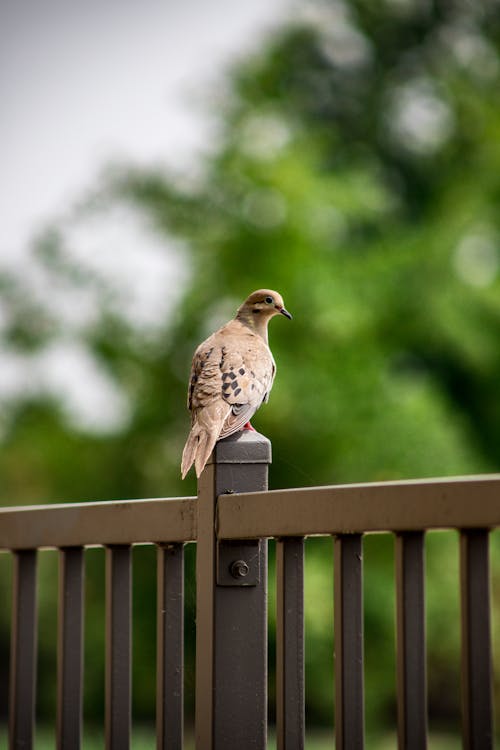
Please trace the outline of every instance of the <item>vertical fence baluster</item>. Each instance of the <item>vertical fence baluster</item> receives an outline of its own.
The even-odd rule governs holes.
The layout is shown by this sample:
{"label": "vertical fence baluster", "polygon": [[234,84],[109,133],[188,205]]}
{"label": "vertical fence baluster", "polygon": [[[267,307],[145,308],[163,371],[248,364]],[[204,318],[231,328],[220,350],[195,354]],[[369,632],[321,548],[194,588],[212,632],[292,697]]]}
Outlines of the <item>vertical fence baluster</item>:
{"label": "vertical fence baluster", "polygon": [[361,750],[364,746],[364,674],[362,564],[362,536],[358,534],[336,536],[334,544],[334,625],[335,647],[335,692],[336,696],[335,717],[336,750]]}
{"label": "vertical fence baluster", "polygon": [[493,746],[492,652],[491,641],[491,623],[488,530],[484,529],[462,530],[460,537],[461,608],[462,630],[462,694],[464,747],[468,750],[490,750]]}
{"label": "vertical fence baluster", "polygon": [[130,746],[131,724],[131,547],[127,545],[114,545],[106,548],[106,695],[105,718],[105,741],[107,750],[127,750]]}
{"label": "vertical fence baluster", "polygon": [[426,681],[424,564],[424,532],[406,532],[397,535],[395,545],[397,633],[397,677],[398,699],[398,745],[401,750],[424,750],[427,746],[427,704]]}
{"label": "vertical fence baluster", "polygon": [[277,656],[276,661],[276,698],[277,744],[278,750],[300,750],[304,749],[305,733],[304,689],[304,538],[289,538],[277,540],[276,545],[277,590],[276,643]]}
{"label": "vertical fence baluster", "polygon": [[184,547],[181,543],[170,545],[158,545],[157,554],[157,711],[156,716],[157,750],[182,750],[183,742],[183,680],[184,646]]}
{"label": "vertical fence baluster", "polygon": [[36,580],[37,558],[36,550],[20,550],[14,552],[13,591],[10,673],[9,748],[22,748],[29,750],[33,747],[35,717],[36,678],[37,624]]}
{"label": "vertical fence baluster", "polygon": [[82,729],[83,642],[83,595],[84,573],[84,550],[80,547],[61,549],[59,555],[59,601],[58,624],[58,680],[57,703],[57,750],[77,750],[81,747]]}

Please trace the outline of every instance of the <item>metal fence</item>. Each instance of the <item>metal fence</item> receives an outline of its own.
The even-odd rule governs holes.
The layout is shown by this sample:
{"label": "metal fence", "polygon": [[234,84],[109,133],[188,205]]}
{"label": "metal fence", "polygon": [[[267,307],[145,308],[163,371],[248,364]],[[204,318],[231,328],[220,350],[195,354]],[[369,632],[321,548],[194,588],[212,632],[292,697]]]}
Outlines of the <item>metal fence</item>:
{"label": "metal fence", "polygon": [[364,746],[362,552],[363,534],[383,531],[395,535],[398,748],[426,748],[427,734],[424,546],[426,529],[458,529],[460,534],[463,741],[466,748],[485,750],[493,747],[492,659],[490,626],[489,531],[500,525],[500,475],[306,488],[267,491],[270,443],[259,434],[246,432],[219,442],[200,480],[198,497],[8,508],[0,509],[0,549],[12,552],[14,559],[9,712],[9,748],[32,748],[35,718],[37,631],[37,549],[58,548],[60,557],[57,692],[57,748],[79,749],[82,739],[84,548],[102,544],[106,549],[106,632],[105,747],[126,750],[131,745],[131,547],[137,543],[157,544],[157,748],[180,749],[183,743],[183,691],[184,543],[196,541],[196,695],[195,728],[197,750],[264,750],[267,742],[267,538],[275,537],[277,566],[276,699],[277,743],[280,750],[304,748],[304,538],[311,535],[332,536],[334,543],[335,730],[337,750],[356,750]]}

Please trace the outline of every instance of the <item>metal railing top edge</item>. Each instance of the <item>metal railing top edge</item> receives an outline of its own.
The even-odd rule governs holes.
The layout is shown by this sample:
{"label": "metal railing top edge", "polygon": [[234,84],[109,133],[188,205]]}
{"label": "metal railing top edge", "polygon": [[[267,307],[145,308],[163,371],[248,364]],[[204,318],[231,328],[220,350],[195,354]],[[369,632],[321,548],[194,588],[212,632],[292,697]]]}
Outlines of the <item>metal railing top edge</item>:
{"label": "metal railing top edge", "polygon": [[263,492],[221,495],[218,500],[217,535],[222,539],[325,535],[345,533],[394,532],[432,529],[493,528],[500,525],[500,474],[463,476],[336,485],[274,490]]}
{"label": "metal railing top edge", "polygon": [[[382,489],[389,488],[394,488],[419,487],[427,485],[454,485],[461,484],[468,485],[476,483],[483,485],[491,485],[498,484],[500,487],[500,472],[494,473],[425,477],[391,480],[356,482],[341,483],[326,485],[317,485],[300,487],[284,488],[279,488],[267,491],[267,495],[275,495],[285,492],[296,492],[320,490],[338,490],[369,489],[378,488]],[[241,495],[255,496],[261,494],[261,492],[250,492],[246,493],[238,493]]]}
{"label": "metal railing top edge", "polygon": [[[229,539],[323,535],[343,533],[390,532],[447,528],[492,528],[500,525],[500,474],[489,474],[308,487],[223,495],[218,500],[217,532],[219,537]],[[197,497],[177,497],[11,507],[0,508],[0,549],[58,548],[76,546],[97,546],[123,544],[192,542],[197,540]]]}
{"label": "metal railing top edge", "polygon": [[195,541],[197,520],[196,497],[162,498],[28,506],[6,507],[0,508],[0,549],[6,550],[87,546],[151,543],[170,543]]}
{"label": "metal railing top edge", "polygon": [[30,505],[4,505],[0,506],[0,518],[3,513],[17,512],[26,512],[43,509],[64,509],[70,506],[73,508],[96,508],[105,506],[130,505],[138,503],[157,503],[190,500],[196,500],[197,496],[177,496],[173,497],[137,498],[132,498],[113,500],[89,501],[78,502],[46,503]]}

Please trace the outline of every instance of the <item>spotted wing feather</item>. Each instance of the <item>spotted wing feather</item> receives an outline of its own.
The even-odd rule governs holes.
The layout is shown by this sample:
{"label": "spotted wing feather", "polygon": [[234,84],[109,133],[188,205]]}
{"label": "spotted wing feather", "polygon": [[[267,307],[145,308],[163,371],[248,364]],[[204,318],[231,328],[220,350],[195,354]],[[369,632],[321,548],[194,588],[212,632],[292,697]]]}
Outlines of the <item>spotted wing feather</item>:
{"label": "spotted wing feather", "polygon": [[250,420],[267,396],[272,386],[275,368],[273,359],[267,346],[255,336],[255,341],[247,341],[247,346],[239,351],[232,349],[223,360],[221,368],[222,388],[222,399],[232,407],[225,421],[220,434],[220,438],[226,437],[241,429]]}

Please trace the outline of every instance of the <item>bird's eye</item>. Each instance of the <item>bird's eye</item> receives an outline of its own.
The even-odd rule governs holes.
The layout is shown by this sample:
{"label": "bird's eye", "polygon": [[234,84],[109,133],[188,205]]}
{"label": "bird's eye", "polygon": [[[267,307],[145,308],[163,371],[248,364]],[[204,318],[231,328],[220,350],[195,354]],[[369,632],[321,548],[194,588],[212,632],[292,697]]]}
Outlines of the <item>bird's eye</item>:
{"label": "bird's eye", "polygon": [[265,302],[268,304],[272,304],[273,302],[273,298],[271,296],[267,296],[265,299]]}

